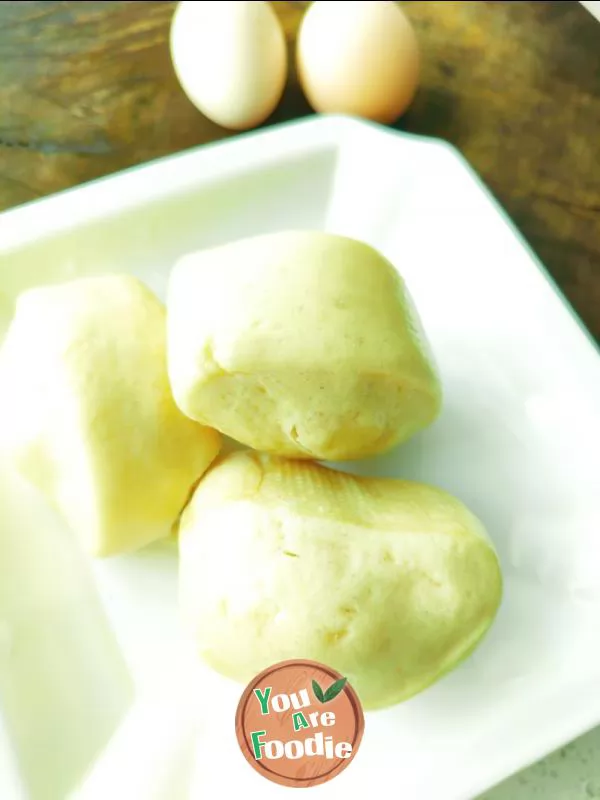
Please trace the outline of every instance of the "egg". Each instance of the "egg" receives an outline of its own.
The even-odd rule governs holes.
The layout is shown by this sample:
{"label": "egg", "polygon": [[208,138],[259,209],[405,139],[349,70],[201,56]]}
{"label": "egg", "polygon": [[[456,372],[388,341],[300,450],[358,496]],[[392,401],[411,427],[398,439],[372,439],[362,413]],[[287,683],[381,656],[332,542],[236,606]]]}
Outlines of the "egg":
{"label": "egg", "polygon": [[203,114],[221,126],[236,130],[242,130],[257,126],[271,114],[280,100],[286,82],[287,62],[285,38],[282,28],[270,4],[266,2],[245,2],[221,0],[214,2],[187,1],[179,3],[173,18],[170,39],[171,57],[177,77],[186,95]]}
{"label": "egg", "polygon": [[304,18],[298,34],[296,55],[298,76],[307,99],[316,111],[352,114],[383,123],[392,123],[407,109],[415,94],[419,80],[420,59],[417,39],[411,24],[396,3],[372,0],[346,3],[319,0],[311,5]]}

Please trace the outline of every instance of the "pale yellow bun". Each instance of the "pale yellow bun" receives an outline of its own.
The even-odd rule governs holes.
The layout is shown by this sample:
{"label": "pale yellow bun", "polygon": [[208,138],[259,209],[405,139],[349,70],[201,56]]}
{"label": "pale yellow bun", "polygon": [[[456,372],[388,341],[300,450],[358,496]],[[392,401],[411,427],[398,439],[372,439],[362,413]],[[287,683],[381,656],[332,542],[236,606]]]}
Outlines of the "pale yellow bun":
{"label": "pale yellow bun", "polygon": [[95,555],[106,555],[135,549],[167,535],[186,501],[192,485],[219,452],[221,435],[188,419],[179,411],[172,397],[166,370],[166,329],[164,305],[138,280],[124,275],[78,279],[62,285],[29,290],[19,297],[15,315],[0,353],[0,434],[7,452],[19,471],[42,491],[84,541],[85,547]]}
{"label": "pale yellow bun", "polygon": [[493,620],[501,599],[502,584],[498,558],[480,522],[462,503],[442,490],[409,481],[358,478],[305,461],[293,461],[240,451],[217,462],[200,483],[180,522],[180,600],[183,619],[203,659],[220,673],[245,683],[269,665],[290,658],[310,658],[331,666],[348,678],[367,709],[389,706],[411,697],[455,666],[474,648]]}
{"label": "pale yellow bun", "polygon": [[255,237],[183,257],[172,272],[167,299],[169,373],[175,399],[185,414],[255,449],[291,457],[341,460],[373,455],[409,438],[434,420],[441,406],[441,388],[419,321],[401,277],[386,259],[366,244],[347,238],[319,232],[293,231]]}

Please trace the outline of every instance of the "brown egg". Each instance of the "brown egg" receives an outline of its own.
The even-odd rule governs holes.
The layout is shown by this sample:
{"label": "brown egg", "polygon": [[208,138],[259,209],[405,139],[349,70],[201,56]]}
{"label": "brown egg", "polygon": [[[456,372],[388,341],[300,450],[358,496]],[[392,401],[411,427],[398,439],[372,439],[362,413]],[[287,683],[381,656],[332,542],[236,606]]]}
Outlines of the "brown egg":
{"label": "brown egg", "polygon": [[299,80],[308,100],[315,110],[322,112],[347,113],[386,123],[393,122],[407,109],[417,89],[420,67],[419,49],[415,33],[409,21],[396,3],[383,0],[372,0],[344,3],[332,0],[318,0],[309,7],[299,30],[296,55]]}

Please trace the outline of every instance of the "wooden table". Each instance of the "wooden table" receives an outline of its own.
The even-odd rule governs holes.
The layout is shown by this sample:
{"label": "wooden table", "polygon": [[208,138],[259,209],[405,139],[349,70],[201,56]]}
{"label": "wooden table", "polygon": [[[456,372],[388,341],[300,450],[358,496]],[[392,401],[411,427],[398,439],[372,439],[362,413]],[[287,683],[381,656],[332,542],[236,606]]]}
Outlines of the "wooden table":
{"label": "wooden table", "polygon": [[[425,55],[421,91],[399,127],[445,138],[460,148],[507,209],[595,337],[600,339],[600,25],[576,2],[443,2],[403,2],[418,32]],[[202,117],[183,95],[172,72],[167,41],[173,2],[0,2],[0,210],[141,162],[230,134]],[[280,107],[268,124],[310,113],[293,76]],[[274,2],[292,43],[305,2]]]}

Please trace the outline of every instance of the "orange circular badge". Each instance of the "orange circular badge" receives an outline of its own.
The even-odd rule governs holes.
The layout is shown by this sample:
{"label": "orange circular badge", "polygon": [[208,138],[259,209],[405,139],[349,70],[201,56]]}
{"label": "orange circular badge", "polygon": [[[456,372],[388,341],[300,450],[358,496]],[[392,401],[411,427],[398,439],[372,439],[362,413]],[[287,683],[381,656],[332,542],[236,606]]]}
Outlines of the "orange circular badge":
{"label": "orange circular badge", "polygon": [[245,689],[239,703],[236,716],[236,735],[243,754],[252,767],[266,778],[281,785],[296,787],[310,787],[329,781],[347,767],[356,754],[364,731],[364,717],[358,697],[344,676],[327,666],[310,660],[287,660],[269,667],[254,678]]}

